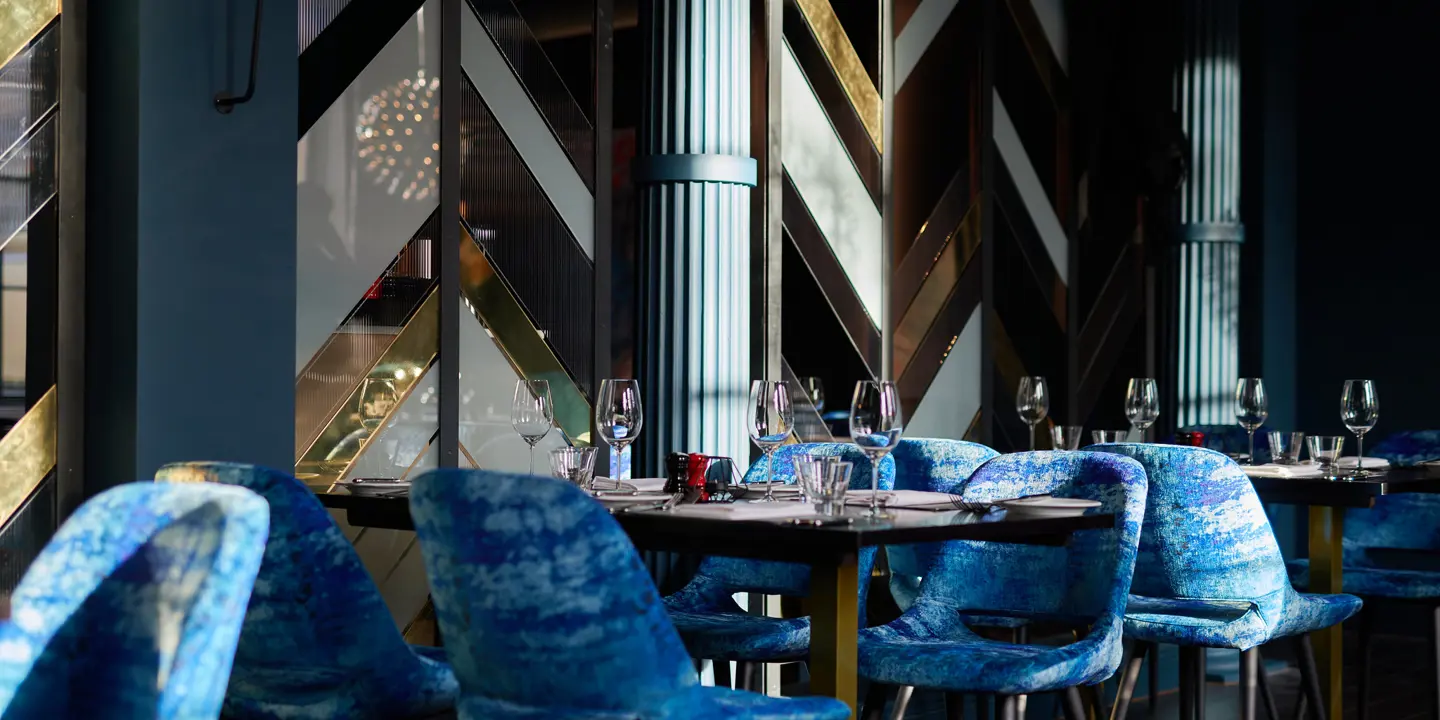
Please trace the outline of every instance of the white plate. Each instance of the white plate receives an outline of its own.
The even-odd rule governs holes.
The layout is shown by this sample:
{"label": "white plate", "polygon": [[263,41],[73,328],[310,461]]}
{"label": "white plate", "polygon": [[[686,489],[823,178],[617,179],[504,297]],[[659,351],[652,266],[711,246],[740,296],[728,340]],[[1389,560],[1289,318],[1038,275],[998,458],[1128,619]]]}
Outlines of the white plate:
{"label": "white plate", "polygon": [[358,478],[340,481],[336,484],[344,488],[351,494],[359,496],[372,496],[393,494],[397,496],[408,492],[411,487],[411,482],[386,479],[364,478]]}
{"label": "white plate", "polygon": [[1049,496],[996,501],[994,504],[1006,510],[1009,517],[1051,518],[1083,515],[1086,510],[1101,507],[1101,502],[1084,499],[1050,497]]}

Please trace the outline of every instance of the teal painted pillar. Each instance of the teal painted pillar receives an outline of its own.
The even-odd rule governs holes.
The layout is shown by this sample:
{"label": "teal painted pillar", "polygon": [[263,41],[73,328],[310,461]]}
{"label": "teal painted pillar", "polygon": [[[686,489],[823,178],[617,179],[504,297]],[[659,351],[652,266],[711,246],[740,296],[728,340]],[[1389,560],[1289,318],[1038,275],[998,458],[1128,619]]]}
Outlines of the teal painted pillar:
{"label": "teal painted pillar", "polygon": [[645,102],[633,171],[640,198],[639,310],[636,365],[646,416],[634,461],[636,477],[662,473],[664,454],[681,450],[733,457],[743,468],[750,455],[745,410],[750,378],[750,200],[757,167],[750,155],[750,3],[731,0],[641,0],[641,29],[644,40]]}
{"label": "teal painted pillar", "polygon": [[1177,427],[1198,424],[1229,424],[1234,422],[1234,394],[1238,373],[1240,262],[1244,230],[1240,220],[1240,69],[1239,0],[1186,0],[1183,6],[1185,46],[1174,80],[1174,105],[1190,143],[1189,175],[1181,194],[1178,270]]}

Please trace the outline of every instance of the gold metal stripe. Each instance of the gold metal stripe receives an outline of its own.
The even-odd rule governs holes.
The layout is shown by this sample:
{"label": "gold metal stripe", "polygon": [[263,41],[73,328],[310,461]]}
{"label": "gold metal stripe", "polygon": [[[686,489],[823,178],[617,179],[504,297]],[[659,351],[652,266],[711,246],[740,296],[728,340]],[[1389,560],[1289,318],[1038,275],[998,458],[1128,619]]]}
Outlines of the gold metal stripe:
{"label": "gold metal stripe", "polygon": [[1006,4],[1008,8],[1041,82],[1044,86],[1055,108],[1059,109],[1064,106],[1064,97],[1068,91],[1066,77],[1056,58],[1035,11],[1029,0],[1007,0]]}
{"label": "gold metal stripe", "polygon": [[479,469],[479,464],[470,453],[462,441],[458,443],[460,451],[470,464],[473,469]]}
{"label": "gold metal stripe", "polygon": [[977,409],[962,438],[971,441],[976,441],[978,437],[978,430],[983,411]]}
{"label": "gold metal stripe", "polygon": [[0,441],[0,506],[0,526],[8,521],[56,465],[57,427],[58,419],[56,386],[52,386]]}
{"label": "gold metal stripe", "polygon": [[4,58],[0,66],[7,64],[37,36],[60,12],[60,2],[56,0],[7,0],[0,3],[0,58]]}
{"label": "gold metal stripe", "polygon": [[1000,318],[994,311],[989,310],[993,329],[992,340],[995,365],[1005,385],[1007,396],[1013,395],[1018,388],[1019,381],[1028,374]]}
{"label": "gold metal stripe", "polygon": [[462,295],[468,307],[489,333],[517,373],[528,380],[548,380],[551,388],[556,422],[572,443],[590,444],[591,405],[494,269],[477,243],[462,224],[460,271]]}
{"label": "gold metal stripe", "polygon": [[949,299],[966,267],[980,246],[980,206],[977,201],[969,209],[957,227],[948,237],[922,281],[918,290],[894,332],[894,365],[897,376],[902,376],[935,320],[945,309]]}
{"label": "gold metal stripe", "polygon": [[820,47],[876,148],[883,153],[883,109],[880,94],[865,68],[828,0],[796,0],[797,5],[819,43]]}
{"label": "gold metal stripe", "polygon": [[312,486],[331,485],[341,479],[380,431],[367,431],[362,425],[358,409],[366,378],[384,376],[393,378],[397,398],[378,427],[384,428],[393,414],[404,402],[436,356],[438,348],[438,293],[433,289],[421,305],[355,388],[315,441],[304,453],[297,456],[296,475]]}

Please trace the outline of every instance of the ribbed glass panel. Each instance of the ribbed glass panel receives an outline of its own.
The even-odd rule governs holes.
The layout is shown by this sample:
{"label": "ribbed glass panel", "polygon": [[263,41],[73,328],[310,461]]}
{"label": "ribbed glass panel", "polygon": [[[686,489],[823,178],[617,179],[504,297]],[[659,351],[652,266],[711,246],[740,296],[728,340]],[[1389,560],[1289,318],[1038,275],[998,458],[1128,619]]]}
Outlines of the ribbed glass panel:
{"label": "ribbed glass panel", "polygon": [[461,215],[485,252],[576,382],[588,396],[593,356],[593,267],[474,87],[466,80],[461,111]]}
{"label": "ribbed glass panel", "polygon": [[59,22],[54,22],[0,70],[0,158],[11,151],[17,142],[41,122],[56,106],[58,97],[59,53]]}
{"label": "ribbed glass panel", "polygon": [[572,95],[531,30],[510,0],[469,0],[481,22],[548,123],[588,187],[594,189],[594,130],[581,105]]}
{"label": "ribbed glass panel", "polygon": [[1238,376],[1239,272],[1241,244],[1233,242],[1190,242],[1180,246],[1180,287],[1179,317],[1182,331],[1178,337],[1179,363],[1179,405],[1177,420],[1181,427],[1194,424],[1228,424],[1234,422],[1234,391]]}
{"label": "ribbed glass panel", "polygon": [[56,116],[52,113],[37,130],[23,140],[6,155],[0,156],[0,249],[4,246],[56,192]]}
{"label": "ribbed glass panel", "polygon": [[298,0],[298,52],[302,53],[349,4],[352,0]]}
{"label": "ribbed glass panel", "polygon": [[[635,460],[637,474],[659,472],[666,452],[684,450],[729,456],[743,462],[749,453],[744,407],[748,392],[750,353],[750,188],[727,184],[690,182],[648,185],[640,189],[642,234],[638,379],[649,418]],[[749,157],[750,33],[749,4],[720,0],[643,0],[652,20],[644,29],[648,72],[639,145],[640,155],[710,153]]]}
{"label": "ribbed glass panel", "polygon": [[53,471],[40,485],[31,497],[15,514],[0,532],[0,595],[10,597],[25,571],[43,548],[56,529],[54,520],[55,506],[55,485]]}

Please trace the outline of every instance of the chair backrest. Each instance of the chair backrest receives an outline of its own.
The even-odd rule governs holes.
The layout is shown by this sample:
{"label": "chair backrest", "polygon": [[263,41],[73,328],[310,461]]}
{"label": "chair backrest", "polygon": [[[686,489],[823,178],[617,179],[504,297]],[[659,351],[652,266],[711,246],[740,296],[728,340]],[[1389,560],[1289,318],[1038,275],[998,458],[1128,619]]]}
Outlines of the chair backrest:
{"label": "chair backrest", "polygon": [[634,546],[607,511],[578,488],[551,478],[452,468],[427,472],[415,479],[410,502],[442,633],[464,698],[481,698],[537,708],[610,711],[640,714],[657,711],[674,693],[697,683],[693,665]]}
{"label": "chair backrest", "polygon": [[[695,575],[722,585],[730,592],[753,592],[789,596],[806,596],[809,592],[809,565],[709,556],[700,563]],[[855,445],[840,443],[801,443],[782,446],[774,453],[775,469],[772,481],[778,484],[792,484],[796,482],[795,459],[805,453],[821,456],[837,456],[853,464],[849,492],[867,493],[871,486],[872,463]],[[743,482],[751,485],[750,492],[757,493],[765,481],[767,460],[763,457],[744,474]],[[882,490],[893,489],[895,480],[895,460],[887,455],[879,464],[878,486]],[[874,549],[866,549],[859,559],[863,576],[867,575],[874,562]],[[869,583],[862,583],[862,609]]]}
{"label": "chair backrest", "polygon": [[1136,462],[1111,455],[1081,451],[1063,452],[1042,451],[1008,454],[994,458],[978,468],[958,491],[969,501],[991,501],[1045,493],[1060,497],[1090,499],[1102,503],[1096,511],[1116,514],[1115,527],[1076,532],[1068,544],[1059,547],[965,541],[946,542],[929,569],[915,604],[922,611],[937,606],[948,613],[1043,615],[1095,619],[1095,627],[1103,633],[1118,632],[1131,583],[1147,491],[1144,472]]}
{"label": "chair backrest", "polygon": [[[915,490],[933,492],[957,492],[980,466],[999,455],[997,451],[982,444],[958,440],[922,438],[903,438],[892,453],[895,463],[895,488],[901,490]],[[932,562],[941,545],[931,543],[886,546],[892,577],[918,578]],[[892,581],[892,594],[909,595],[913,593],[913,580],[901,591]],[[902,608],[907,606],[910,598],[896,597]]]}
{"label": "chair backrest", "polygon": [[[247,488],[263,497],[271,509],[269,540],[236,657],[236,686],[231,690],[247,697],[260,697],[274,691],[261,686],[249,687],[248,672],[262,670],[265,677],[283,677],[288,671],[329,674],[336,687],[350,681],[357,672],[373,670],[393,678],[403,678],[406,672],[418,672],[419,665],[398,631],[379,591],[352,545],[311,490],[287,473],[253,465],[216,461],[167,464],[158,471],[157,480],[175,483],[202,482]],[[385,693],[383,686],[371,686],[378,696]]]}
{"label": "chair backrest", "polygon": [[174,486],[144,482],[117,486],[90,499],[63,524],[24,575],[11,600],[11,620],[0,627],[0,717],[214,718],[220,713],[246,605],[264,551],[269,511],[263,499],[241,489],[204,486]]}
{"label": "chair backrest", "polygon": [[[1345,523],[1344,554],[1346,564],[1365,565],[1373,564],[1365,556],[1366,548],[1386,548],[1440,550],[1440,495],[1416,493],[1404,493],[1378,497],[1373,508],[1348,511]],[[1424,461],[1440,458],[1440,430],[1406,431],[1390,434],[1366,455],[1384,458],[1396,467],[1413,467]]]}
{"label": "chair backrest", "polygon": [[1250,480],[1238,465],[1222,453],[1202,448],[1152,444],[1114,444],[1092,446],[1093,450],[1124,455],[1140,462],[1149,478],[1149,496],[1132,593],[1159,598],[1249,600],[1256,603],[1271,628],[1280,622],[1279,610],[1290,587],[1285,562],[1261,502]]}

